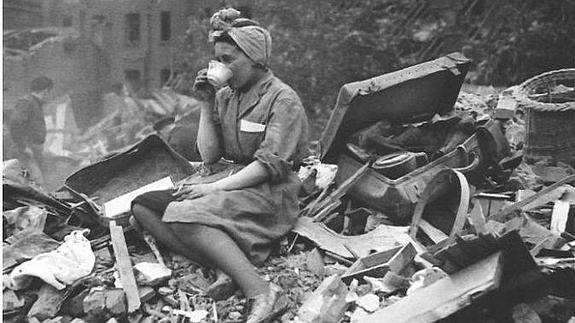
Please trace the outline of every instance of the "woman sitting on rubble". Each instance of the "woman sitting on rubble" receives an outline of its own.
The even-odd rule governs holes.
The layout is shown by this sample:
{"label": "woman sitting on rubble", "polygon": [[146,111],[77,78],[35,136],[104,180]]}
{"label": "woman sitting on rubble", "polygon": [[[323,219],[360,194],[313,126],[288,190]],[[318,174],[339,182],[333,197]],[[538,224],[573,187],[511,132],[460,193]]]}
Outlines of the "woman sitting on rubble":
{"label": "woman sitting on rubble", "polygon": [[159,191],[143,194],[134,200],[132,210],[135,218],[143,229],[148,231],[164,246],[199,263],[225,272],[241,289],[250,302],[247,322],[263,322],[285,308],[281,287],[265,281],[258,275],[253,264],[260,264],[269,256],[271,246],[291,230],[296,222],[298,211],[297,195],[301,184],[294,171],[307,154],[307,140],[308,125],[304,109],[296,92],[274,76],[270,68],[271,39],[267,30],[248,19],[238,18],[239,12],[233,9],[224,9],[212,16],[210,37],[213,41],[216,59],[233,72],[228,85],[216,91],[207,81],[206,70],[199,71],[194,86],[195,93],[204,103],[201,112],[197,146],[205,165],[216,164],[222,158],[246,166],[234,174],[214,182],[181,187],[176,191]]}

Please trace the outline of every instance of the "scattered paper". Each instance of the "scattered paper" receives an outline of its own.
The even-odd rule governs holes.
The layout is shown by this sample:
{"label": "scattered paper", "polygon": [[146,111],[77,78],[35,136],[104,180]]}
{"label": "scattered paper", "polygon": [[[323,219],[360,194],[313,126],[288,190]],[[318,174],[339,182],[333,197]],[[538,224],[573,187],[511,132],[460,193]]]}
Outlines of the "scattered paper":
{"label": "scattered paper", "polygon": [[175,187],[170,177],[168,176],[157,181],[139,188],[133,191],[113,199],[105,203],[104,204],[104,213],[107,218],[111,218],[115,217],[119,215],[130,211],[131,203],[136,197],[144,193],[157,190],[166,190]]}

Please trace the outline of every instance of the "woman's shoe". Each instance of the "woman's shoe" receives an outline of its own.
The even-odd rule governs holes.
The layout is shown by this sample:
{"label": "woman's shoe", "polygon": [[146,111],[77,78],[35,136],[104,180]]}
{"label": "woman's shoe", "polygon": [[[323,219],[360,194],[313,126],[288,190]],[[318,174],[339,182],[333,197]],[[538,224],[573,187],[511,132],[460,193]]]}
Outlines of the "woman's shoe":
{"label": "woman's shoe", "polygon": [[283,294],[283,290],[278,286],[270,282],[270,288],[269,292],[258,295],[253,298],[249,299],[248,308],[248,315],[246,323],[264,323],[269,322],[279,315],[283,314],[288,307],[287,297]]}

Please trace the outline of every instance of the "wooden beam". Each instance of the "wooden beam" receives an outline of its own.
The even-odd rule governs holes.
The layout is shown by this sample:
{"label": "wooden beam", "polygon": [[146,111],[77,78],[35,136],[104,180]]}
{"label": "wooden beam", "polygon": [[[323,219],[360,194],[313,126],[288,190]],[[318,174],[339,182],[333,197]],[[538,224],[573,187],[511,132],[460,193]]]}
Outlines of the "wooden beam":
{"label": "wooden beam", "polygon": [[354,236],[347,236],[337,233],[329,228],[324,224],[320,222],[313,222],[313,219],[308,217],[300,217],[292,231],[312,241],[321,249],[326,250],[345,258],[354,258],[354,255],[344,246],[346,245],[350,248],[360,257],[364,257],[376,251],[381,251],[390,249],[395,247],[399,244],[398,239],[401,235],[407,235],[408,227],[400,226],[392,226],[380,225],[375,229],[365,234]]}
{"label": "wooden beam", "polygon": [[545,195],[549,193],[563,185],[568,183],[575,182],[575,173],[545,188],[533,195],[526,198],[507,207],[497,214],[490,219],[503,223],[507,222],[514,213],[521,210],[532,202]]}
{"label": "wooden beam", "polygon": [[490,291],[498,288],[501,279],[503,255],[500,251],[454,274],[444,278],[425,288],[402,299],[397,302],[374,313],[358,321],[360,323],[385,322],[404,323],[433,322],[441,319],[471,304],[472,300]]}
{"label": "wooden beam", "polygon": [[335,190],[327,197],[321,201],[318,202],[313,209],[310,210],[309,214],[313,214],[335,202],[345,195],[350,188],[357,182],[361,179],[363,175],[367,172],[371,162],[367,162],[360,168],[351,176],[347,179]]}
{"label": "wooden beam", "polygon": [[341,205],[341,200],[338,199],[332,203],[326,206],[315,215],[313,219],[314,222],[322,221],[326,218],[337,208]]}
{"label": "wooden beam", "polygon": [[481,204],[477,200],[474,204],[473,208],[470,213],[470,217],[472,222],[473,227],[474,227],[476,232],[478,235],[483,234],[487,234],[488,232],[487,228],[486,227],[486,222],[483,210]]}
{"label": "wooden beam", "polygon": [[138,290],[135,278],[133,272],[133,268],[126,244],[123,230],[121,226],[116,225],[115,221],[111,220],[109,224],[111,240],[113,247],[117,270],[119,271],[122,288],[126,294],[128,306],[128,312],[132,313],[138,310],[141,304]]}
{"label": "wooden beam", "polygon": [[559,235],[565,231],[568,219],[570,207],[570,201],[557,200],[555,201],[553,210],[551,218],[551,222],[550,231],[554,233]]}
{"label": "wooden beam", "polygon": [[436,244],[440,242],[449,238],[449,236],[429,223],[429,222],[423,219],[422,218],[418,224],[420,229]]}
{"label": "wooden beam", "polygon": [[342,275],[342,280],[347,283],[351,282],[354,277],[362,283],[365,275],[374,278],[383,278],[387,273],[389,271],[399,274],[406,266],[412,262],[417,253],[414,246],[411,243],[384,251],[375,253],[359,259]]}

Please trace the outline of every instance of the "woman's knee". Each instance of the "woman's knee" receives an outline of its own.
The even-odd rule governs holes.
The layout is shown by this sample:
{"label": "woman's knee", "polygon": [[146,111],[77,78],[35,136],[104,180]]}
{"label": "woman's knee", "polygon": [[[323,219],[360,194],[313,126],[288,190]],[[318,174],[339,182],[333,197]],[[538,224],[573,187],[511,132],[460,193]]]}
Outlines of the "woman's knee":
{"label": "woman's knee", "polygon": [[134,203],[132,203],[131,208],[132,213],[135,219],[136,218],[138,220],[142,217],[143,217],[145,213],[148,213],[145,211],[149,211],[147,208],[140,204]]}
{"label": "woman's knee", "polygon": [[143,225],[145,223],[157,224],[158,221],[161,221],[162,215],[147,207],[141,204],[136,203],[132,203],[131,210],[133,216],[139,223]]}

